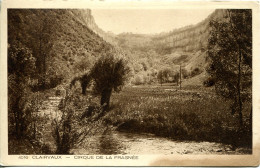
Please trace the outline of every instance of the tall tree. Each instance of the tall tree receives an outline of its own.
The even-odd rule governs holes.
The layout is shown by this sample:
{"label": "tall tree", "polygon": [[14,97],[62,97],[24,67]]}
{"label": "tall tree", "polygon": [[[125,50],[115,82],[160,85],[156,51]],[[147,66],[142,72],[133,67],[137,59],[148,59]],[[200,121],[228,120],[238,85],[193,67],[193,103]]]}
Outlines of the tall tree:
{"label": "tall tree", "polygon": [[55,39],[55,26],[57,26],[57,20],[53,14],[51,10],[46,10],[42,9],[44,10],[39,10],[36,16],[38,17],[31,17],[34,24],[31,24],[31,32],[33,39],[34,44],[30,44],[32,45],[34,50],[34,54],[36,58],[36,65],[38,70],[39,78],[39,82],[42,88],[45,89],[46,87],[46,81],[47,77],[51,77],[49,75],[47,76],[48,71],[51,66],[47,64],[53,61],[52,58],[51,54]]}
{"label": "tall tree", "polygon": [[243,106],[243,102],[248,99],[248,95],[251,91],[252,79],[251,80],[252,74],[252,11],[248,9],[230,9],[226,10],[222,10],[223,16],[222,18],[218,18],[210,22],[210,37],[208,43],[208,55],[211,59],[212,62],[208,72],[213,76],[215,80],[215,84],[216,92],[222,96],[228,99],[232,100],[231,108],[232,114],[237,113],[239,114],[239,122],[242,127],[243,123],[243,116],[242,112]]}
{"label": "tall tree", "polygon": [[[31,115],[32,108],[31,105],[33,100],[30,98],[32,94],[30,92],[30,87],[34,72],[35,72],[35,60],[30,50],[19,42],[13,42],[13,43],[8,46],[8,105],[9,123],[10,125],[14,124],[15,128],[14,132],[18,139],[19,138],[23,137],[29,123],[29,118]],[[8,132],[12,132],[10,128]]]}
{"label": "tall tree", "polygon": [[16,40],[30,49],[32,53],[32,55],[35,59],[35,63],[37,70],[35,73],[38,79],[38,85],[41,85],[42,89],[45,89],[46,81],[50,82],[52,78],[56,77],[60,65],[54,65],[58,63],[55,59],[57,54],[53,49],[53,47],[57,38],[58,23],[60,21],[57,17],[57,10],[43,9],[8,9],[8,43],[13,44]]}

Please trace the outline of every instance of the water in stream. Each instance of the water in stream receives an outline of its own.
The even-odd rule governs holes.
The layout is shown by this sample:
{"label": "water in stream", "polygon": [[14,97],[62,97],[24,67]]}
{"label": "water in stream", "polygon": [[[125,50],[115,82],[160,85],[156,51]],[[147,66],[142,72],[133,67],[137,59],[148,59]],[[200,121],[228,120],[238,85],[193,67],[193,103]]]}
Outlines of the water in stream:
{"label": "water in stream", "polygon": [[[79,155],[87,155],[102,154],[106,155],[115,154],[128,154],[132,155],[145,154],[163,154],[167,155],[176,154],[242,154],[249,153],[251,149],[246,149],[242,148],[234,149],[229,145],[224,145],[220,143],[210,142],[200,142],[186,141],[188,142],[180,141],[174,141],[170,139],[160,137],[150,134],[139,134],[120,132],[111,130],[101,135],[90,136],[86,138],[82,144],[75,148],[71,150],[71,153]],[[46,104],[45,109],[40,112],[44,114],[49,116],[50,121],[55,118],[60,117],[57,112],[57,107],[61,98],[55,97],[45,102]],[[51,137],[50,128],[51,127],[50,123],[45,126],[49,125],[48,133],[47,131],[48,136],[47,137]],[[49,143],[51,143],[52,143],[49,138],[48,139]]]}
{"label": "water in stream", "polygon": [[151,134],[142,134],[124,133],[116,131],[112,131],[110,134],[102,135],[101,136],[89,137],[86,144],[80,148],[74,149],[71,151],[75,154],[103,154],[107,155],[112,154],[127,154],[131,155],[136,154],[134,155],[143,154],[161,154],[165,155],[178,154],[243,154],[249,152],[245,149],[239,149],[233,150],[231,146],[227,145],[224,145],[220,143],[208,142],[195,142],[189,141],[185,142],[181,141],[175,141],[165,138],[155,136]]}

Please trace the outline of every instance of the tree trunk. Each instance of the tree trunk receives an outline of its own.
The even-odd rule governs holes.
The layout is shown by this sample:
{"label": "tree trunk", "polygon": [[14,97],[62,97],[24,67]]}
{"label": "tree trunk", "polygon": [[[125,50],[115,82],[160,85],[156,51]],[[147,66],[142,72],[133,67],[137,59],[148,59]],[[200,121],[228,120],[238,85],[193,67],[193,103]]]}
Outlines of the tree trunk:
{"label": "tree trunk", "polygon": [[87,74],[83,75],[80,79],[80,81],[82,89],[82,94],[85,95],[86,93],[86,89],[90,81],[90,76]]}
{"label": "tree trunk", "polygon": [[179,81],[180,85],[180,90],[181,88],[181,64],[180,67],[180,75],[179,73],[180,83]]}
{"label": "tree trunk", "polygon": [[81,83],[82,90],[82,94],[85,95],[86,95],[86,85],[83,84],[85,83]]}
{"label": "tree trunk", "polygon": [[18,134],[19,130],[19,123],[17,111],[15,115],[14,113],[15,117],[15,132],[18,139],[19,136],[19,132]]}
{"label": "tree trunk", "polygon": [[239,119],[240,125],[242,128],[243,124],[243,121],[242,108],[241,91],[240,85],[241,81],[241,56],[242,58],[241,54],[241,50],[239,48],[239,52],[238,67],[238,78],[237,89],[238,95],[239,111]]}
{"label": "tree trunk", "polygon": [[46,89],[46,54],[45,53],[41,54],[43,55],[43,88]]}
{"label": "tree trunk", "polygon": [[13,108],[14,112],[16,129],[15,132],[16,130],[16,136],[19,140],[22,136],[21,130],[22,132],[21,125],[22,127],[21,122],[21,111],[19,107],[20,97],[19,97],[14,101],[16,101]]}
{"label": "tree trunk", "polygon": [[103,106],[103,111],[107,111],[109,107],[110,99],[112,92],[112,88],[107,88],[109,89],[104,89],[101,95],[101,106]]}

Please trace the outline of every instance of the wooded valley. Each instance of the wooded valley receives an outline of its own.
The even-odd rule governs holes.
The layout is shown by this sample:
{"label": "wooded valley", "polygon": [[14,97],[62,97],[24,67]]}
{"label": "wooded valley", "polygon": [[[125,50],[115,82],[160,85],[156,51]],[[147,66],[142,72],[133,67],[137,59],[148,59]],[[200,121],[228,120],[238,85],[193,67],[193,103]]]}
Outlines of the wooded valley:
{"label": "wooded valley", "polygon": [[[129,32],[118,34],[109,33],[102,30],[95,22],[90,9],[8,9],[8,148],[9,154],[147,154],[146,151],[138,151],[139,145],[152,143],[161,138],[165,145],[170,146],[173,142],[177,147],[179,141],[194,144],[190,149],[183,148],[158,151],[166,154],[174,152],[181,154],[248,154],[252,152],[252,11],[248,9],[220,9],[216,10],[198,24],[187,26],[167,32],[155,34],[136,34]],[[205,142],[210,142],[204,146],[197,144]],[[140,143],[135,143],[136,139],[140,139]],[[159,149],[160,144],[156,143]]]}

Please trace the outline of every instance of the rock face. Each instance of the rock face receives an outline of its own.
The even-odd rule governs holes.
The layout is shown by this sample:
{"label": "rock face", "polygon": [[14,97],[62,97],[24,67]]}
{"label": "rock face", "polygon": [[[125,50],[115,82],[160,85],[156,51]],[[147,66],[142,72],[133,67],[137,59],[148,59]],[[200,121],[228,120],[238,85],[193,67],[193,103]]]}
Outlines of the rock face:
{"label": "rock face", "polygon": [[[129,53],[129,57],[132,62],[135,71],[135,65],[139,65],[142,66],[143,62],[148,62],[146,61],[141,62],[144,56],[146,60],[153,60],[151,65],[147,72],[154,70],[159,71],[165,67],[169,67],[173,70],[177,72],[180,65],[187,71],[187,75],[191,78],[198,76],[197,78],[189,83],[201,85],[207,77],[206,69],[208,65],[209,61],[207,58],[207,49],[208,41],[210,30],[210,21],[217,19],[224,19],[225,10],[216,10],[211,14],[207,18],[195,25],[192,25],[177,29],[173,30],[169,32],[157,34],[155,35],[143,34],[123,33],[116,36],[117,45],[122,48]],[[144,69],[141,75],[145,76],[146,73]],[[135,74],[140,73],[139,70]]]}
{"label": "rock face", "polygon": [[210,15],[205,19],[199,23],[195,25],[190,25],[182,28],[176,29],[166,33],[162,33],[155,35],[134,34],[128,33],[123,33],[116,36],[118,45],[124,48],[128,47],[138,49],[143,48],[147,48],[156,50],[161,55],[174,53],[175,52],[191,52],[204,51],[207,47],[207,43],[209,35],[209,24],[211,20],[218,19],[222,19],[225,12],[225,10],[216,10]]}
{"label": "rock face", "polygon": [[[209,34],[209,25],[210,21],[214,19],[223,17],[225,10],[216,10],[210,15],[205,19],[196,25],[192,25],[177,29],[167,33],[163,33],[156,35],[150,35],[124,34],[124,33],[117,36],[114,36],[108,33],[103,31],[95,22],[94,18],[91,13],[91,9],[83,9],[79,10],[70,10],[73,16],[74,15],[76,20],[85,25],[101,37],[106,41],[110,43],[115,45],[117,40],[117,44],[121,45],[122,41],[121,40],[126,38],[130,40],[135,40],[131,43],[139,43],[136,41],[143,41],[140,43],[147,43],[143,45],[152,46],[156,45],[161,46],[168,48],[173,52],[189,52],[194,51],[205,50],[207,46],[207,41]],[[133,44],[125,44],[130,46]],[[129,41],[126,42],[129,43]],[[134,36],[139,36],[137,37]]]}
{"label": "rock face", "polygon": [[95,22],[95,21],[91,13],[91,10],[89,9],[78,9],[76,10],[70,10],[71,14],[73,15],[75,19],[79,21],[81,24],[85,25],[91,29],[93,31],[98,34],[100,33],[104,33],[97,25]]}
{"label": "rock face", "polygon": [[161,44],[165,45],[175,51],[183,51],[188,52],[193,51],[204,50],[207,46],[207,42],[209,34],[209,24],[211,20],[216,19],[222,17],[225,11],[223,10],[215,10],[214,12],[205,19],[199,23],[195,25],[188,26],[178,29],[172,31],[168,33],[162,34],[164,35],[159,35],[153,38],[155,42]]}
{"label": "rock face", "polygon": [[90,29],[101,37],[106,41],[113,44],[114,40],[112,39],[115,37],[113,37],[109,34],[105,32],[101,29],[100,29],[96,23],[94,18],[91,13],[91,10],[89,9],[79,9],[75,10],[69,10],[72,12],[70,13],[76,17],[73,17],[81,23],[81,24],[85,25]]}

